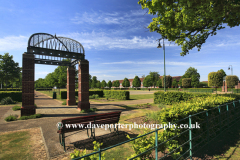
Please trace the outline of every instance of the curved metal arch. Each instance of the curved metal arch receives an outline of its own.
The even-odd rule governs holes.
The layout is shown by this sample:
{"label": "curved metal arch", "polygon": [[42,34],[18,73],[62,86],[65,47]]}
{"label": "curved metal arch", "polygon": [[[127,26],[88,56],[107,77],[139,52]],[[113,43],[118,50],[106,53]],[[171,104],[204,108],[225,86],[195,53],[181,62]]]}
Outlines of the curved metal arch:
{"label": "curved metal arch", "polygon": [[[55,39],[60,43],[62,44],[61,50],[63,50],[63,47],[67,50],[65,51],[71,52],[80,53],[81,53],[85,54],[85,51],[82,45],[82,44],[77,41],[70,38],[62,37],[57,37],[56,35],[54,36],[50,34],[46,33],[36,33],[32,35],[31,35],[28,41],[28,47],[35,47],[40,46],[41,42],[44,46],[44,42],[52,39],[55,40]],[[37,35],[38,41],[37,39],[34,43],[34,39],[36,38]],[[49,48],[45,47],[48,49],[52,49],[53,48]],[[53,43],[58,43],[54,41]],[[78,52],[78,48],[79,48],[79,52]],[[71,47],[72,45],[72,49]],[[75,45],[75,49],[74,47]],[[55,47],[56,49],[56,46]],[[82,49],[82,52],[81,51]]]}

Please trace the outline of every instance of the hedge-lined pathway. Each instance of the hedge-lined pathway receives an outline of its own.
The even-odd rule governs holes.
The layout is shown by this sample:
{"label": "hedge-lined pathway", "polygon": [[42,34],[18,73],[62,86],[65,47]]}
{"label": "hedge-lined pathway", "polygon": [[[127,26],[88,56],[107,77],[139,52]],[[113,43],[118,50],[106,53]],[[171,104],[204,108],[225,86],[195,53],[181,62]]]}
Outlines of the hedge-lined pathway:
{"label": "hedge-lined pathway", "polygon": [[[63,148],[59,143],[59,139],[57,131],[57,126],[55,125],[63,119],[78,116],[82,116],[99,113],[113,112],[111,111],[123,110],[122,115],[126,114],[130,114],[137,111],[130,111],[118,106],[123,105],[128,105],[146,103],[152,103],[154,99],[141,100],[137,100],[123,101],[108,103],[104,104],[104,103],[91,102],[91,108],[98,108],[99,112],[87,114],[85,113],[81,113],[75,108],[78,106],[71,106],[61,105],[62,101],[52,99],[52,98],[39,92],[35,92],[35,102],[37,106],[36,113],[44,114],[43,117],[39,119],[20,120],[11,122],[5,122],[3,118],[11,114],[16,114],[20,115],[20,111],[12,111],[11,107],[0,107],[0,132],[12,131],[16,130],[40,127],[42,128],[43,136],[45,140],[48,152],[50,157],[54,157],[64,153]],[[76,134],[70,133],[65,136],[72,135],[65,139],[67,144],[88,138],[86,132],[87,131],[81,131]],[[107,134],[109,134],[109,130],[101,129],[96,129],[96,136]]]}

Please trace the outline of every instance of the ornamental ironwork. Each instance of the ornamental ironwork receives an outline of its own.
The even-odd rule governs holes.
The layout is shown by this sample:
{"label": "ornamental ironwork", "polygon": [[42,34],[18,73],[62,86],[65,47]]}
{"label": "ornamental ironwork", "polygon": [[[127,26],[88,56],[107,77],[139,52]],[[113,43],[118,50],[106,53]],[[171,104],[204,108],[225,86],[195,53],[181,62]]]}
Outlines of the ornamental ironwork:
{"label": "ornamental ironwork", "polygon": [[44,33],[36,33],[32,35],[31,35],[28,41],[27,54],[34,54],[35,56],[35,63],[37,64],[58,65],[69,66],[73,66],[79,62],[80,60],[84,60],[85,58],[85,52],[83,47],[82,44],[75,40],[68,38],[64,37],[60,37],[54,36],[50,34]]}

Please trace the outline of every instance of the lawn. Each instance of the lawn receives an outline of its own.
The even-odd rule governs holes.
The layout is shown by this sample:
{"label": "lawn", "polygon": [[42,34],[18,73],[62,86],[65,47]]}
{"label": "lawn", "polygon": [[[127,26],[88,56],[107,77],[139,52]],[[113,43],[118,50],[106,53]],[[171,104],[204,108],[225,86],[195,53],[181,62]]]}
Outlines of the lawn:
{"label": "lawn", "polygon": [[19,131],[21,132],[7,133],[0,134],[0,160],[14,160],[18,159],[19,160],[23,159],[25,160],[29,160],[33,159],[33,157],[30,142],[30,136],[29,132],[25,131]]}

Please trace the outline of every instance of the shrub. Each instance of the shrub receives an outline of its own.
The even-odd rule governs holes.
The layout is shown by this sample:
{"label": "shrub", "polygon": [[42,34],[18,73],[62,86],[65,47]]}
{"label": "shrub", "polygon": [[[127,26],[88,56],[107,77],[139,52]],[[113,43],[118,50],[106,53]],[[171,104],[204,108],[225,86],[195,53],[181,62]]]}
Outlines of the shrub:
{"label": "shrub", "polygon": [[16,106],[12,107],[13,112],[14,111],[19,110],[21,110],[21,106]]}
{"label": "shrub", "polygon": [[7,98],[3,98],[1,101],[1,105],[14,104],[17,102],[13,101],[11,97],[5,97]]}
{"label": "shrub", "polygon": [[[70,153],[70,154],[71,159],[73,159],[84,156],[84,155],[88,155],[87,154],[86,148],[84,151],[78,151],[75,149],[73,153]],[[93,152],[94,152],[98,151],[103,144],[104,143],[99,144],[101,143],[94,141],[93,143],[94,145],[92,153]],[[99,154],[94,154],[86,158],[83,159],[93,160],[97,160],[99,158]],[[105,153],[102,153],[101,156],[101,160],[105,160]]]}
{"label": "shrub", "polygon": [[[89,96],[93,96],[91,95],[96,94],[100,97],[103,97],[103,90],[89,90]],[[67,91],[62,91],[60,92],[61,98],[62,99],[67,99]],[[78,96],[78,91],[75,91],[75,96]]]}
{"label": "shrub", "polygon": [[23,102],[22,101],[22,91],[0,91],[0,100],[2,100],[2,99],[7,97],[11,97],[13,101]]}
{"label": "shrub", "polygon": [[41,118],[43,116],[40,114],[36,114],[28,116],[23,116],[19,118],[19,120],[23,120],[32,119]]}
{"label": "shrub", "polygon": [[66,102],[63,102],[62,105],[66,105]]}
{"label": "shrub", "polygon": [[[167,89],[168,87],[171,88],[172,84],[172,77],[169,75],[165,76],[166,80],[165,78],[166,84],[165,88],[166,87]],[[164,87],[164,80],[164,75],[161,77],[162,81],[162,87]]]}
{"label": "shrub", "polygon": [[118,90],[120,91],[110,90],[104,90],[103,93],[104,91],[104,95],[106,98],[110,98],[124,100],[129,100],[129,91],[122,91]]}
{"label": "shrub", "polygon": [[10,122],[8,121],[13,121],[17,120],[17,115],[11,115],[7,117],[6,116],[5,121]]}
{"label": "shrub", "polygon": [[237,76],[233,75],[234,76],[226,76],[226,80],[227,86],[232,88],[236,85],[238,84],[239,78]]}
{"label": "shrub", "polygon": [[210,72],[208,75],[208,86],[211,87],[218,87],[223,85],[223,77],[222,72]]}

